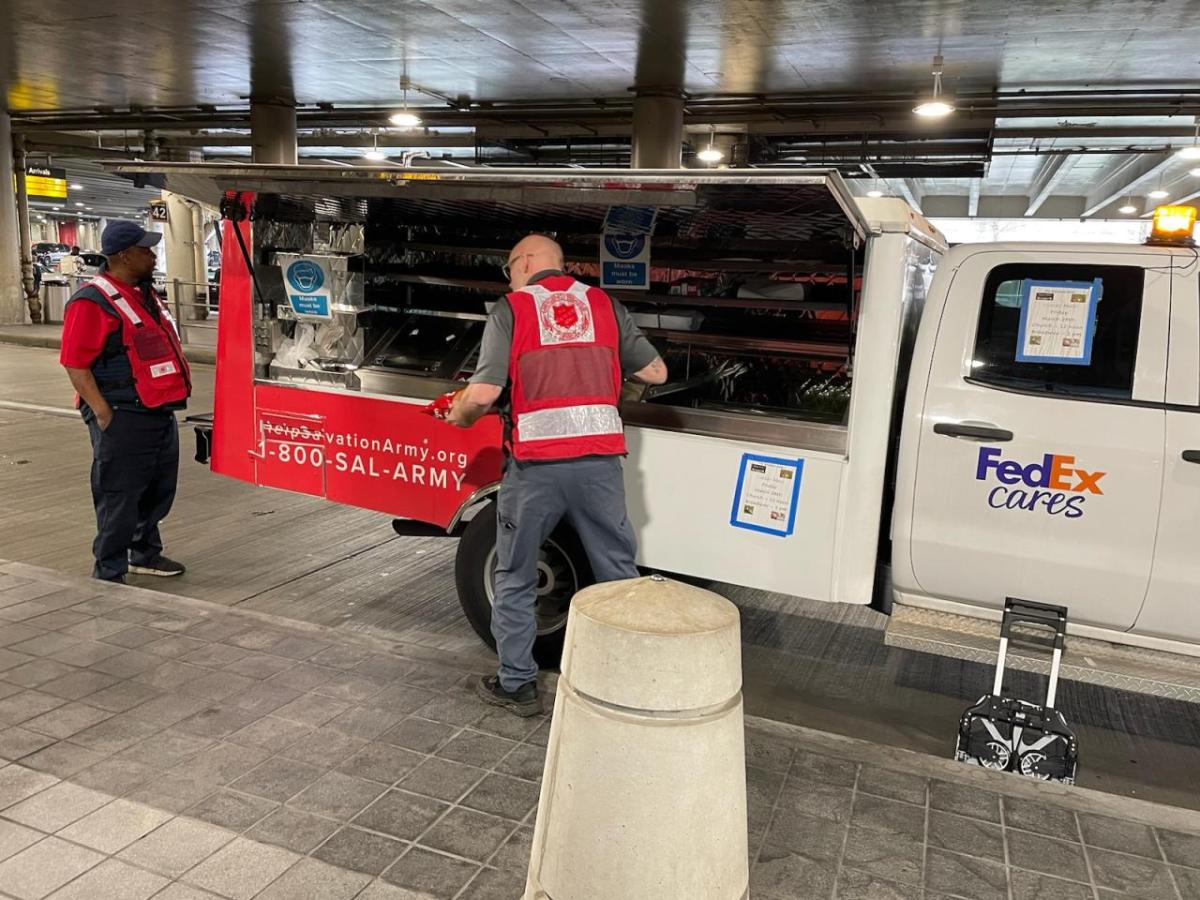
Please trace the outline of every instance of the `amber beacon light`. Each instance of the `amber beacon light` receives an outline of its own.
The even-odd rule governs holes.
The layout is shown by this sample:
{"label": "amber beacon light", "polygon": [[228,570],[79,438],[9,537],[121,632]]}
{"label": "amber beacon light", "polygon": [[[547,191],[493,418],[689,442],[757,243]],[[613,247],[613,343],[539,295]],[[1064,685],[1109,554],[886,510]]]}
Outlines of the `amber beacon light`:
{"label": "amber beacon light", "polygon": [[1194,245],[1193,232],[1198,210],[1193,206],[1169,205],[1156,207],[1153,214],[1153,223],[1148,243]]}

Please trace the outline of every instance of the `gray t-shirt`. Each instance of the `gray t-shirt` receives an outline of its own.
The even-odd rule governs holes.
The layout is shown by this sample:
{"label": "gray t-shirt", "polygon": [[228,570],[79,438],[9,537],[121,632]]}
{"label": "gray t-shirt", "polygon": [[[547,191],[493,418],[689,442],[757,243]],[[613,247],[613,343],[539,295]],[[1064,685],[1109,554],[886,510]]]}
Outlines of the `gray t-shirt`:
{"label": "gray t-shirt", "polygon": [[[486,323],[477,368],[469,382],[504,387],[508,382],[514,323],[512,310],[507,298],[502,298],[493,308]],[[613,298],[613,307],[619,331],[619,353],[622,372],[627,377],[649,365],[659,356],[658,352],[640,330],[622,304]],[[536,274],[530,279],[531,284],[553,275],[563,274],[556,271],[544,271]]]}

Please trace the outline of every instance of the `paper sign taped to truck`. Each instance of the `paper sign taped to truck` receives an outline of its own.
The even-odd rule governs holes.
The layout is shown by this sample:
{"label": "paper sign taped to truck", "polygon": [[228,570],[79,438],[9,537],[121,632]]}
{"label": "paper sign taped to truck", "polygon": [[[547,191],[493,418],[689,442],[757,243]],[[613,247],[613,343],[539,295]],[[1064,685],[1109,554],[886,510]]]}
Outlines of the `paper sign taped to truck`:
{"label": "paper sign taped to truck", "polygon": [[789,460],[744,453],[741,461],[730,522],[732,526],[780,536],[788,536],[794,531],[798,498],[803,468],[803,459]]}
{"label": "paper sign taped to truck", "polygon": [[1086,366],[1091,363],[1092,344],[1097,308],[1103,282],[1041,281],[1026,279],[1022,287],[1020,326],[1016,362],[1061,364]]}

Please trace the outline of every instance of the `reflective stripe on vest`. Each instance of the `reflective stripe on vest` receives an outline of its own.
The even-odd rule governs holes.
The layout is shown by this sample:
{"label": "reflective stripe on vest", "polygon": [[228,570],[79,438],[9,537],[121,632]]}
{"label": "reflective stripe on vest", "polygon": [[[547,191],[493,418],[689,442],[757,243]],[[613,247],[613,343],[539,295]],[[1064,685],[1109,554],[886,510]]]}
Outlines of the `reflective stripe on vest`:
{"label": "reflective stripe on vest", "polygon": [[96,287],[109,298],[110,302],[119,310],[134,327],[142,327],[143,323],[141,318],[124,297],[116,286],[102,275],[96,275],[91,284]]}
{"label": "reflective stripe on vest", "polygon": [[623,430],[621,417],[616,407],[609,405],[585,405],[581,406],[551,408],[522,414],[517,417],[516,425],[522,442],[590,436],[622,434]]}

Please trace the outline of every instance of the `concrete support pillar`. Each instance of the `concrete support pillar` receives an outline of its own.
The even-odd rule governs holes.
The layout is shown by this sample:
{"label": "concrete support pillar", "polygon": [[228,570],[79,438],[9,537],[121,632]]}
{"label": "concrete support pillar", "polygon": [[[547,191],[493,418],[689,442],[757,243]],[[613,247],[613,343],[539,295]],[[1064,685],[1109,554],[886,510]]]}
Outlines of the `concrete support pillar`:
{"label": "concrete support pillar", "polygon": [[657,576],[589,586],[573,599],[550,733],[524,900],[745,900],[748,894],[747,812],[741,672],[739,614],[733,603],[712,593]]}
{"label": "concrete support pillar", "polygon": [[11,122],[9,115],[0,107],[0,324],[23,324],[26,320],[26,315],[20,267],[20,236],[17,219],[17,209],[13,178],[14,162]]}
{"label": "concrete support pillar", "polygon": [[151,129],[146,129],[143,135],[143,156],[146,161],[156,161],[160,159],[160,152],[161,146],[156,132]]}
{"label": "concrete support pillar", "polygon": [[635,73],[631,166],[635,168],[680,168],[682,161],[684,104],[682,87],[686,60],[687,8],[686,0],[644,0]]}
{"label": "concrete support pillar", "polygon": [[23,138],[18,136],[14,140],[14,169],[17,174],[16,183],[17,218],[19,235],[19,254],[22,288],[28,308],[31,322],[38,325],[42,320],[42,304],[35,287],[33,272],[32,247],[27,187],[25,178],[26,158]]}
{"label": "concrete support pillar", "polygon": [[297,136],[296,113],[294,105],[276,101],[259,101],[251,99],[251,129],[252,161],[256,163],[274,163],[295,165],[297,161]]}
{"label": "concrete support pillar", "polygon": [[196,264],[197,257],[196,243],[203,238],[197,235],[194,225],[193,203],[174,193],[164,190],[161,195],[167,206],[168,219],[163,228],[168,297],[174,312],[182,321],[198,318],[196,305],[204,290],[200,283],[204,281],[204,269],[197,271]]}
{"label": "concrete support pillar", "polygon": [[677,93],[655,92],[638,93],[634,100],[631,168],[680,168],[682,161],[684,102],[682,96]]}

